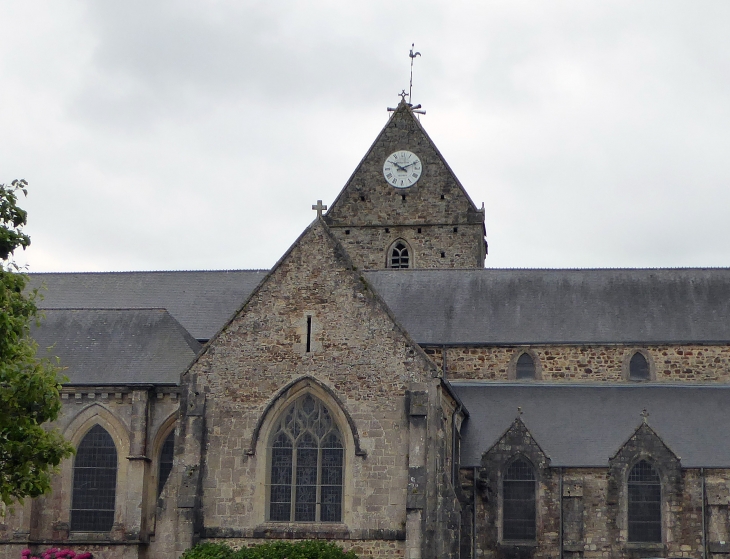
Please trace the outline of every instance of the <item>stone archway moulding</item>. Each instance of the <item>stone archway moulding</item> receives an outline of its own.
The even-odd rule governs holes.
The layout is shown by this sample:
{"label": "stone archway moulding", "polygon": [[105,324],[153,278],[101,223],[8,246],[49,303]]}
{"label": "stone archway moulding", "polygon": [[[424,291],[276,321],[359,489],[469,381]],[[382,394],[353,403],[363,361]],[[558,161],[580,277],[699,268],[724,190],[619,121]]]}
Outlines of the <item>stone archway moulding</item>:
{"label": "stone archway moulding", "polygon": [[354,421],[341,400],[332,389],[327,386],[313,377],[309,376],[304,376],[292,381],[282,388],[276,394],[267,404],[259,418],[255,427],[248,450],[246,450],[246,455],[255,455],[255,451],[262,427],[270,412],[282,398],[286,397],[292,389],[305,388],[312,385],[325,393],[339,408],[345,417],[354,441],[355,451],[355,455],[359,456],[366,457],[367,453],[361,448],[358,431]]}

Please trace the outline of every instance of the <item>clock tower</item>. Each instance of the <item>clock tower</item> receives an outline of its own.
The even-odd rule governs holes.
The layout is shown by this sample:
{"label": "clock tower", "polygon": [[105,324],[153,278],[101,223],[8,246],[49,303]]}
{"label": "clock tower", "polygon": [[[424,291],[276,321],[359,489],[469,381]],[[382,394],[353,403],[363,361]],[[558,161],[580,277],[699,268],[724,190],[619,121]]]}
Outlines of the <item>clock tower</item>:
{"label": "clock tower", "polygon": [[389,268],[483,268],[486,255],[484,208],[477,208],[417,119],[410,105],[402,100],[324,217],[332,232],[345,247],[356,266],[366,270]]}

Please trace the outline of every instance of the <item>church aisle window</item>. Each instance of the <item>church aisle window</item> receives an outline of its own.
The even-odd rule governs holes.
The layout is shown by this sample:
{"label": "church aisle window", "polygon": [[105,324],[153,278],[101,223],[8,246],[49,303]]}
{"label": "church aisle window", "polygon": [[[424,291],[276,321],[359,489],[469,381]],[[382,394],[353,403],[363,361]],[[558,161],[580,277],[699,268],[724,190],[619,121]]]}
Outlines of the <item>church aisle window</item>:
{"label": "church aisle window", "polygon": [[115,498],[117,475],[117,453],[112,436],[102,427],[96,424],[85,436],[78,447],[74,464],[71,518],[71,531],[92,532],[107,532],[111,530],[114,522]]}
{"label": "church aisle window", "polygon": [[405,242],[399,239],[393,246],[390,253],[389,263],[389,267],[395,269],[410,268],[410,263],[409,248]]}
{"label": "church aisle window", "polygon": [[650,380],[650,369],[649,364],[646,358],[642,353],[637,351],[631,358],[629,368],[629,376],[630,380],[641,381]]}
{"label": "church aisle window", "polygon": [[526,460],[518,459],[509,465],[505,472],[503,483],[503,540],[518,541],[534,541],[536,537],[536,482],[533,467]]}
{"label": "church aisle window", "polygon": [[661,542],[661,484],[659,476],[651,464],[645,460],[641,460],[631,469],[628,479],[628,525],[630,542]]}
{"label": "church aisle window", "polygon": [[270,449],[271,462],[269,496],[269,521],[323,522],[342,522],[342,500],[344,457],[344,449],[341,435],[327,407],[314,396],[307,394],[297,400],[287,408],[275,426]]}
{"label": "church aisle window", "polygon": [[157,492],[158,498],[161,493],[168,478],[171,472],[173,464],[174,450],[174,428],[166,438],[162,446],[160,453],[158,476],[158,487]]}
{"label": "church aisle window", "polygon": [[516,379],[521,380],[528,380],[536,378],[536,372],[534,360],[528,353],[522,353],[517,360],[516,369]]}

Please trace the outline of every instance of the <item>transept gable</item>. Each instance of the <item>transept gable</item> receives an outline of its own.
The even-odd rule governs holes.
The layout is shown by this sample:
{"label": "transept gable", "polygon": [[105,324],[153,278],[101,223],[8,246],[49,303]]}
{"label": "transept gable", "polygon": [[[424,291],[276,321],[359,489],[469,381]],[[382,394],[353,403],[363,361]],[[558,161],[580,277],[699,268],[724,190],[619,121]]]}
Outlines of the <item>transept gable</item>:
{"label": "transept gable", "polygon": [[334,381],[355,375],[362,381],[369,381],[373,391],[389,392],[393,387],[391,381],[403,389],[408,383],[438,376],[440,372],[433,362],[411,338],[364,276],[353,264],[341,244],[332,236],[323,220],[317,218],[300,236],[223,328],[209,342],[185,375],[218,378],[218,389],[228,394],[233,391],[224,379],[242,375],[245,368],[250,379],[259,372],[266,378],[264,383],[249,388],[265,398],[291,380],[305,374]]}
{"label": "transept gable", "polygon": [[[484,211],[477,208],[407,103],[401,102],[353,173],[325,216],[327,223],[333,226],[434,224],[471,223],[483,223]],[[406,150],[415,154],[422,162],[422,174],[413,185],[404,188],[396,187],[386,181],[384,174],[384,164],[388,156],[400,150]]]}

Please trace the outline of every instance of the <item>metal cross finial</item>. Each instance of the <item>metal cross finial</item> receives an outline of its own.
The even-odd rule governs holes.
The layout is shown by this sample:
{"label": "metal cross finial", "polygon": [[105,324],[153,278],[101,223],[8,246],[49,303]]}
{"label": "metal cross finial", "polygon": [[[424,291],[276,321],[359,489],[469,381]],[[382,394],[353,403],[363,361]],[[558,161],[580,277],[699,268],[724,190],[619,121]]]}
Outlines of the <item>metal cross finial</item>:
{"label": "metal cross finial", "polygon": [[522,408],[518,406],[517,410],[518,412],[518,417],[522,415],[523,413]]}
{"label": "metal cross finial", "polygon": [[648,418],[650,414],[649,413],[645,407],[640,414],[641,415],[644,423],[648,423]]}
{"label": "metal cross finial", "polygon": [[413,49],[416,44],[412,43],[412,47],[410,51],[409,56],[411,59],[410,80],[409,93],[409,102],[413,103],[412,98],[412,84],[413,64],[414,59],[418,56],[422,56],[420,52],[416,52],[414,53]]}
{"label": "metal cross finial", "polygon": [[316,210],[318,218],[321,218],[323,210],[327,210],[327,206],[322,204],[322,200],[317,200],[317,204],[316,205],[312,205],[312,210]]}
{"label": "metal cross finial", "polygon": [[401,102],[404,103],[405,103],[405,98],[408,94],[406,93],[404,89],[403,89],[401,93],[399,94],[401,97]]}

